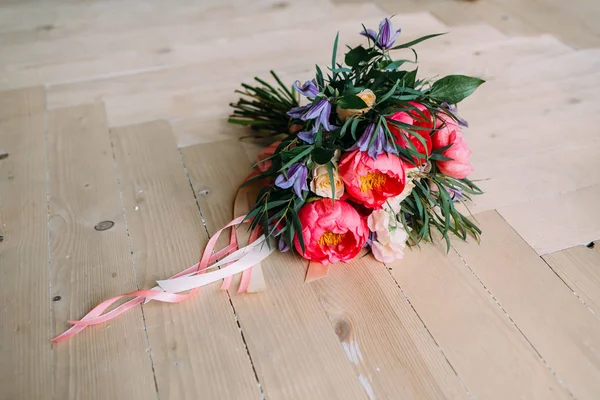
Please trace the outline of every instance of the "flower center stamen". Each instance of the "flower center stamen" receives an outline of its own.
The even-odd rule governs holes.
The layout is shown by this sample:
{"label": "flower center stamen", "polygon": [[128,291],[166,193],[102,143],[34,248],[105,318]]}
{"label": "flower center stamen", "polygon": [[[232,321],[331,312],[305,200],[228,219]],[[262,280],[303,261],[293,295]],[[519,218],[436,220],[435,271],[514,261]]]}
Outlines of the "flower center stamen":
{"label": "flower center stamen", "polygon": [[338,245],[344,238],[345,234],[339,234],[328,231],[327,231],[319,238],[318,243],[319,245],[324,246],[322,245],[333,246]]}
{"label": "flower center stamen", "polygon": [[387,175],[383,174],[379,172],[375,172],[373,173],[369,173],[365,175],[360,177],[360,188],[361,192],[365,192],[374,188],[376,189],[383,185],[386,181]]}

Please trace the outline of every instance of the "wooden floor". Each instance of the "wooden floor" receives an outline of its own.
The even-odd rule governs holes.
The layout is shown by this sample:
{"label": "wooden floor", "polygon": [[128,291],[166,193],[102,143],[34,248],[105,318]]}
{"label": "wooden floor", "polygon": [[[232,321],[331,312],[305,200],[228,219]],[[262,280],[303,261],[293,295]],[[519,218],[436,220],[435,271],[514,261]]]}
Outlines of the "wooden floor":
{"label": "wooden floor", "polygon": [[[595,0],[481,0],[473,2],[444,0],[385,0],[375,3],[259,0],[126,0],[2,0],[0,12],[0,400],[67,399],[592,399],[600,399],[600,27],[600,7]],[[455,241],[448,255],[440,245],[427,245],[394,264],[382,265],[368,257],[331,268],[328,278],[304,284],[305,262],[288,254],[275,254],[262,264],[269,291],[241,296],[210,286],[189,301],[177,305],[147,304],[102,326],[88,329],[70,341],[52,346],[49,340],[103,299],[139,288],[146,288],[195,262],[208,237],[233,217],[233,196],[260,146],[240,139],[245,132],[225,123],[238,84],[275,69],[288,81],[309,78],[315,62],[326,64],[337,29],[343,43],[358,44],[360,25],[373,26],[390,13],[406,38],[447,30],[451,34],[419,46],[420,73],[426,75],[457,73],[480,75],[488,81],[460,110],[472,127],[465,133],[473,151],[474,176],[486,191],[471,208],[484,232],[481,244]]]}

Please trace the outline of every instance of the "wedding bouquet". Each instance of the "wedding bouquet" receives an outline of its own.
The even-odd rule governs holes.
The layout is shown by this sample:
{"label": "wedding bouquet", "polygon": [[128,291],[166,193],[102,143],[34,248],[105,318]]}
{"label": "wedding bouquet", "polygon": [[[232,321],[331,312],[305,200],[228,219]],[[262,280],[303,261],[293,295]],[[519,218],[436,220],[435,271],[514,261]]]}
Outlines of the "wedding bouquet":
{"label": "wedding bouquet", "polygon": [[[243,98],[233,105],[234,112],[229,122],[250,126],[260,136],[272,138],[274,142],[261,152],[252,172],[243,184],[262,187],[249,213],[237,217],[216,232],[209,241],[198,263],[165,280],[159,280],[155,288],[135,291],[103,301],[78,321],[69,321],[73,326],[52,340],[58,342],[68,339],[89,326],[103,323],[138,305],[152,300],[173,303],[184,301],[195,294],[201,286],[222,280],[221,290],[229,289],[234,275],[242,273],[238,292],[251,291],[251,280],[260,281],[259,264],[277,248],[281,251],[293,249],[301,256],[326,269],[328,264],[351,260],[368,246],[377,260],[387,263],[402,257],[405,244],[418,245],[421,241],[433,239],[434,231],[440,232],[449,247],[449,232],[465,240],[469,234],[477,239],[481,230],[455,207],[456,202],[463,203],[482,191],[467,177],[471,171],[470,152],[460,129],[468,124],[456,114],[456,104],[474,92],[483,80],[454,74],[437,80],[418,79],[417,68],[403,71],[402,66],[416,63],[416,58],[395,60],[390,55],[393,50],[406,49],[440,34],[428,35],[401,45],[394,45],[401,31],[394,31],[390,19],[384,18],[377,31],[362,27],[369,44],[348,49],[343,64],[336,61],[338,37],[334,41],[332,61],[325,74],[317,65],[315,79],[287,87],[274,72],[275,86],[257,78],[258,86],[243,85]],[[249,222],[251,232],[246,246],[241,246],[234,227]],[[218,237],[227,228],[232,228],[229,244],[215,252]],[[124,297],[134,298],[113,308]]]}
{"label": "wedding bouquet", "polygon": [[449,232],[464,240],[469,233],[476,238],[481,232],[476,225],[457,210],[455,202],[464,202],[482,191],[467,177],[471,171],[470,151],[460,129],[468,124],[456,114],[456,104],[474,92],[483,81],[477,78],[458,75],[447,76],[435,81],[417,78],[417,68],[405,70],[400,67],[415,64],[416,60],[394,60],[391,56],[393,50],[408,48],[440,34],[428,35],[404,44],[394,45],[401,31],[393,31],[391,19],[384,18],[377,31],[363,27],[361,34],[367,38],[368,45],[349,48],[343,64],[336,61],[338,37],[334,41],[331,65],[325,74],[317,65],[315,78],[302,84],[297,80],[290,89],[272,71],[276,87],[257,77],[258,86],[243,85],[243,98],[236,103],[229,122],[249,126],[266,136],[278,139],[260,153],[254,173],[243,185],[260,180],[264,185],[246,218],[267,237],[276,237],[281,251],[293,249],[304,258],[324,264],[353,260],[364,247],[369,247],[377,261],[391,262],[402,257],[405,243],[416,245],[423,240],[431,239],[433,230],[439,231],[450,247]]}

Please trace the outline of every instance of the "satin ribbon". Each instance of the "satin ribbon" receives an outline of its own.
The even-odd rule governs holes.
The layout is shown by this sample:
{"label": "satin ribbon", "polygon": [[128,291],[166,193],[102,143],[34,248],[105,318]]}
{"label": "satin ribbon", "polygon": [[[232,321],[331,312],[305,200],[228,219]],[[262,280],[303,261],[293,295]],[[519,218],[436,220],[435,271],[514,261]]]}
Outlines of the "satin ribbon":
{"label": "satin ribbon", "polygon": [[[80,320],[68,322],[74,325],[63,333],[54,338],[52,342],[60,342],[68,339],[82,331],[88,326],[103,323],[118,316],[139,304],[153,300],[170,303],[179,303],[196,294],[200,287],[224,278],[225,280],[221,288],[228,288],[231,281],[231,277],[240,272],[249,271],[252,266],[270,255],[274,246],[269,246],[264,236],[257,239],[251,235],[252,243],[239,250],[233,227],[242,223],[246,216],[236,218],[220,229],[211,237],[205,249],[199,262],[165,280],[158,282],[160,286],[149,290],[138,290],[108,299],[97,305]],[[214,248],[221,233],[228,228],[232,228],[229,245],[213,254]],[[164,287],[171,287],[170,281],[176,281],[175,287],[187,287],[191,290],[186,295],[171,291],[163,291]],[[105,313],[115,302],[127,297],[135,298]],[[247,290],[247,283],[250,276],[248,273],[246,279],[242,278],[243,290]],[[225,265],[225,267],[211,272],[206,271]]]}

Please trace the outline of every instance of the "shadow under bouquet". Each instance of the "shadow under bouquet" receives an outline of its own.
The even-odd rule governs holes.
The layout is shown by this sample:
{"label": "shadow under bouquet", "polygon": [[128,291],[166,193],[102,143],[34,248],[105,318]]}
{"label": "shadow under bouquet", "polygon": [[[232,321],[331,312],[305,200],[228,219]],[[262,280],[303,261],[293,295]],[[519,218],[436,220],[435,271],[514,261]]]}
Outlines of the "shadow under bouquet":
{"label": "shadow under bouquet", "polygon": [[[411,47],[441,34],[428,35],[407,43],[395,45],[401,30],[394,31],[391,20],[385,17],[377,31],[363,27],[362,34],[369,44],[350,48],[341,64],[336,59],[339,37],[335,38],[331,63],[325,72],[317,65],[315,78],[303,83],[297,81],[288,88],[273,71],[274,86],[256,77],[257,86],[243,84],[242,98],[231,106],[235,109],[228,122],[250,126],[259,136],[273,138],[273,143],[261,152],[252,173],[242,186],[259,181],[263,184],[253,207],[247,215],[252,227],[267,237],[277,238],[280,251],[294,250],[306,259],[323,264],[351,261],[365,247],[369,247],[377,260],[387,263],[402,258],[405,245],[417,245],[424,240],[431,240],[435,230],[440,233],[450,248],[450,232],[464,240],[470,235],[478,239],[481,230],[455,207],[457,202],[464,203],[482,191],[466,177],[472,172],[469,148],[460,130],[468,124],[457,115],[456,104],[474,92],[484,80],[461,75],[450,75],[434,81],[417,77],[418,68],[402,69],[416,63],[417,54]],[[390,53],[399,49],[412,49],[415,59],[394,60]]]}

